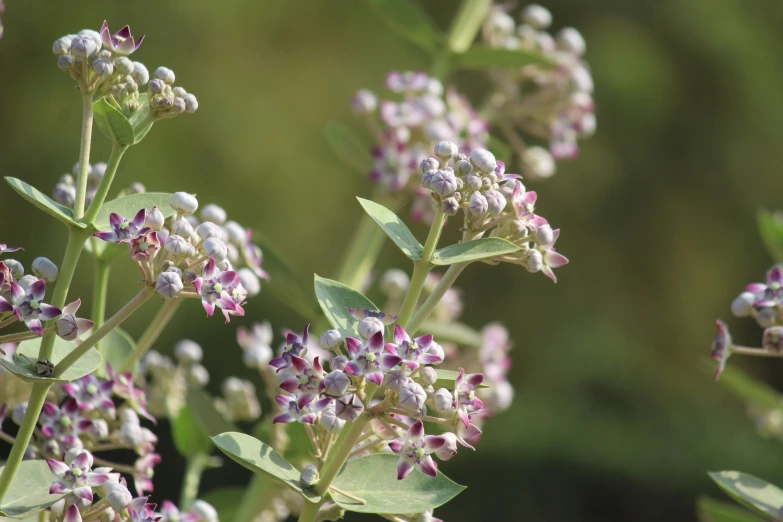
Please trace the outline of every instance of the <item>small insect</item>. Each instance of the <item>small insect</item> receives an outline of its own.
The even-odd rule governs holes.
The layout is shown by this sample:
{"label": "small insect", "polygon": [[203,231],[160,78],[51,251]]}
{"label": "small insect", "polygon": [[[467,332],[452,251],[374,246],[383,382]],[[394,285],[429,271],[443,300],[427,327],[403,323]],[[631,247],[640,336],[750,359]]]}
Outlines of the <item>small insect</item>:
{"label": "small insect", "polygon": [[17,363],[24,367],[28,368],[34,371],[38,377],[52,377],[54,369],[54,364],[47,359],[46,358],[34,361],[25,355],[21,354],[17,354],[16,357]]}

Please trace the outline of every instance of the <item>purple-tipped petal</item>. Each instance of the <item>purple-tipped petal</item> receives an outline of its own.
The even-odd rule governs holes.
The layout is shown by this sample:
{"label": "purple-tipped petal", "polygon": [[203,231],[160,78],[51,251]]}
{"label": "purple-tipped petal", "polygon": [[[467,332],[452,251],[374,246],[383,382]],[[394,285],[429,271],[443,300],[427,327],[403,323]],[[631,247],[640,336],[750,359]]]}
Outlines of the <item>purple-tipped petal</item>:
{"label": "purple-tipped petal", "polygon": [[144,226],[146,220],[146,216],[147,212],[144,208],[137,212],[133,219],[131,223],[137,230],[141,230]]}
{"label": "purple-tipped petal", "polygon": [[397,470],[397,476],[398,480],[403,480],[409,475],[413,468],[412,464],[403,458],[401,458],[398,463]]}
{"label": "purple-tipped petal", "polygon": [[284,413],[277,416],[273,419],[273,424],[282,423],[289,423],[297,419],[296,418],[296,417],[290,413]]}
{"label": "purple-tipped petal", "polygon": [[279,386],[279,388],[289,393],[295,393],[298,388],[299,384],[299,380],[295,378],[291,378],[283,381]]}
{"label": "purple-tipped petal", "polygon": [[29,288],[29,294],[35,299],[40,301],[44,298],[46,289],[46,283],[43,279],[39,279],[39,280],[32,284]]}
{"label": "purple-tipped petal", "polygon": [[484,376],[481,372],[476,374],[472,374],[467,376],[466,380],[471,386],[476,387],[482,384],[484,380]]}
{"label": "purple-tipped petal", "polygon": [[418,467],[422,473],[431,477],[437,477],[437,465],[431,457],[428,455],[420,459],[421,461]]}
{"label": "purple-tipped petal", "polygon": [[293,399],[293,398],[287,395],[284,395],[280,394],[275,396],[275,400],[280,407],[283,408],[288,408],[290,403]]}
{"label": "purple-tipped petal", "polygon": [[92,488],[88,486],[79,487],[74,489],[72,493],[74,495],[89,502],[92,502],[93,496]]}
{"label": "purple-tipped petal", "polygon": [[218,282],[224,286],[231,286],[238,278],[238,274],[234,271],[226,271],[221,274],[218,279]]}
{"label": "purple-tipped petal", "polygon": [[382,372],[372,372],[365,374],[365,378],[369,381],[377,385],[377,386],[381,386],[383,381],[384,376]]}
{"label": "purple-tipped petal", "polygon": [[384,339],[383,332],[379,331],[374,334],[369,338],[368,342],[368,346],[375,352],[382,350],[384,345]]}
{"label": "purple-tipped petal", "polygon": [[431,345],[434,337],[431,333],[415,338],[416,343],[424,350],[428,350]]}
{"label": "purple-tipped petal", "polygon": [[23,288],[15,282],[11,281],[10,283],[11,295],[12,300],[15,304],[18,300],[25,298],[26,294]]}
{"label": "purple-tipped petal", "polygon": [[94,322],[90,320],[81,318],[76,318],[77,330],[77,335],[82,335],[88,331],[94,326]]}
{"label": "purple-tipped petal", "polygon": [[77,300],[67,305],[63,308],[62,312],[66,314],[70,314],[75,315],[77,312],[81,304],[81,300],[77,298]]}
{"label": "purple-tipped petal", "polygon": [[384,371],[388,371],[396,366],[401,362],[402,362],[402,358],[396,355],[390,354],[382,354],[381,357],[381,367]]}
{"label": "purple-tipped petal", "polygon": [[101,232],[97,232],[92,235],[106,242],[117,242],[118,238],[116,234],[112,231],[103,231]]}
{"label": "purple-tipped petal", "polygon": [[308,343],[309,337],[309,330],[310,324],[307,324],[305,328],[302,339],[302,344],[306,347]]}
{"label": "purple-tipped petal", "polygon": [[355,357],[359,350],[361,346],[361,340],[351,337],[346,337],[345,340],[346,348],[350,355]]}
{"label": "purple-tipped petal", "polygon": [[552,268],[557,268],[562,266],[568,263],[569,261],[565,256],[549,249],[544,256],[544,260],[545,264]]}
{"label": "purple-tipped petal", "polygon": [[28,328],[38,336],[41,337],[43,332],[42,322],[37,319],[26,319],[25,322]]}
{"label": "purple-tipped petal", "polygon": [[58,308],[48,304],[40,303],[39,313],[39,317],[44,320],[48,320],[52,319],[61,315],[61,310]]}
{"label": "purple-tipped petal", "polygon": [[309,364],[305,359],[295,356],[291,356],[291,362],[295,370],[299,373],[304,372],[308,368]]}
{"label": "purple-tipped petal", "polygon": [[46,462],[50,469],[53,474],[58,477],[61,478],[68,472],[70,468],[63,462],[58,461],[54,459],[47,459]]}
{"label": "purple-tipped petal", "polygon": [[447,441],[445,437],[441,436],[430,435],[425,437],[425,448],[428,452],[432,453],[438,450],[445,445]]}
{"label": "purple-tipped petal", "polygon": [[215,308],[215,304],[207,301],[206,300],[202,300],[202,304],[208,316],[211,317],[214,313]]}
{"label": "purple-tipped petal", "polygon": [[82,522],[82,518],[79,510],[76,505],[72,504],[68,507],[62,522]]}
{"label": "purple-tipped petal", "polygon": [[125,221],[124,217],[116,213],[111,213],[109,217],[109,223],[111,228],[114,229],[119,226]]}
{"label": "purple-tipped petal", "polygon": [[352,317],[358,320],[359,319],[360,319],[357,315],[359,309],[357,306],[356,308],[346,307],[347,310],[349,314]]}
{"label": "purple-tipped petal", "polygon": [[313,409],[320,412],[326,408],[334,399],[331,397],[325,397],[318,400],[313,403],[312,408]]}
{"label": "purple-tipped petal", "polygon": [[92,487],[96,487],[101,485],[110,480],[110,476],[108,474],[90,473],[88,475],[88,484]]}
{"label": "purple-tipped petal", "polygon": [[386,343],[384,347],[385,351],[394,355],[398,355],[398,351],[396,346],[392,343]]}
{"label": "purple-tipped petal", "polygon": [[313,424],[317,418],[317,415],[314,413],[310,413],[298,418],[299,422],[307,424]]}
{"label": "purple-tipped petal", "polygon": [[399,345],[406,341],[410,342],[411,340],[408,334],[403,327],[399,325],[395,325],[394,332],[394,340],[397,345]]}
{"label": "purple-tipped petal", "polygon": [[202,272],[202,277],[206,280],[210,280],[214,279],[219,275],[219,271],[216,264],[215,259],[210,257]]}
{"label": "purple-tipped petal", "polygon": [[344,368],[344,372],[349,375],[353,375],[358,376],[362,374],[362,370],[358,364],[354,361],[349,361]]}
{"label": "purple-tipped petal", "polygon": [[12,307],[14,306],[1,296],[0,297],[0,313],[3,313],[13,311],[14,307]]}
{"label": "purple-tipped petal", "polygon": [[416,442],[422,438],[424,434],[424,429],[423,422],[419,419],[411,426],[408,431],[408,436],[409,440]]}
{"label": "purple-tipped petal", "polygon": [[766,285],[765,285],[761,283],[752,283],[747,285],[746,285],[745,289],[749,291],[754,293],[758,293],[762,292],[766,289]]}
{"label": "purple-tipped petal", "polygon": [[438,364],[443,362],[443,358],[436,354],[427,353],[422,355],[421,359],[424,364]]}
{"label": "purple-tipped petal", "polygon": [[394,453],[399,454],[404,446],[404,442],[400,439],[396,439],[390,442],[389,443],[389,447]]}

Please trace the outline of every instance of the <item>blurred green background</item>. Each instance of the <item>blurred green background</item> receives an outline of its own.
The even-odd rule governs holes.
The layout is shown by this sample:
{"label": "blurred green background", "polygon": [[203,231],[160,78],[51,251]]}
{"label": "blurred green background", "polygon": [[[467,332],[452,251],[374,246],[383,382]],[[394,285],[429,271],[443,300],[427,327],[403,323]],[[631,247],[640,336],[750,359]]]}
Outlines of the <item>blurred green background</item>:
{"label": "blurred green background", "polygon": [[[783,68],[777,52],[783,45],[783,3],[771,0],[551,1],[555,27],[575,26],[585,34],[596,85],[599,133],[583,145],[579,160],[561,164],[555,177],[537,186],[540,212],[563,231],[558,247],[572,262],[558,271],[558,284],[510,265],[471,267],[459,283],[466,295],[465,321],[476,327],[493,320],[505,321],[515,338],[513,381],[518,394],[512,409],[488,425],[477,453],[464,452],[440,468],[470,489],[435,514],[450,522],[485,520],[564,521],[694,521],[694,499],[704,492],[723,496],[705,475],[707,470],[740,469],[781,484],[783,447],[757,436],[742,404],[714,382],[706,365],[716,317],[729,318],[729,303],[745,283],[761,279],[770,261],[755,230],[755,209],[779,206]],[[162,122],[123,160],[116,189],[139,180],[150,190],[189,191],[227,208],[232,218],[261,230],[308,272],[332,275],[361,210],[353,197],[370,193],[371,183],[345,169],[324,142],[322,127],[335,118],[363,129],[350,113],[349,100],[358,87],[380,88],[387,70],[427,69],[428,57],[378,22],[360,1],[247,1],[25,2],[9,0],[3,20],[6,31],[0,45],[0,174],[17,176],[47,192],[77,159],[81,103],[69,77],[58,70],[49,47],[57,37],[87,27],[98,29],[105,17],[114,28],[126,23],[148,38],[135,58],[153,68],[162,64],[176,71],[178,83],[199,97],[198,113]],[[247,305],[248,316],[225,326],[217,316],[208,321],[197,302],[185,307],[155,348],[166,352],[183,336],[203,343],[213,391],[227,374],[256,378],[243,368],[235,341],[235,326],[263,319],[301,331],[305,320],[264,294]],[[27,247],[18,257],[27,267],[38,254],[59,260],[65,243],[63,226],[29,206],[5,186],[0,186],[1,242]],[[182,462],[174,453],[162,423],[160,449],[168,458],[158,470],[156,498],[177,498]],[[109,314],[133,294],[137,275],[131,264],[115,270],[109,300]],[[233,465],[205,476],[204,489],[246,481],[246,472]],[[735,360],[731,362],[783,386],[777,362]],[[421,3],[444,28],[456,10],[457,2],[428,0]],[[760,336],[756,325],[731,320],[735,337],[753,344]],[[126,323],[126,329],[138,336],[157,308],[151,304]],[[72,293],[89,299],[91,266],[83,262]],[[458,87],[479,96],[483,84],[475,73],[456,76]],[[96,130],[93,161],[106,159],[109,142]],[[390,244],[381,265],[409,267]]]}

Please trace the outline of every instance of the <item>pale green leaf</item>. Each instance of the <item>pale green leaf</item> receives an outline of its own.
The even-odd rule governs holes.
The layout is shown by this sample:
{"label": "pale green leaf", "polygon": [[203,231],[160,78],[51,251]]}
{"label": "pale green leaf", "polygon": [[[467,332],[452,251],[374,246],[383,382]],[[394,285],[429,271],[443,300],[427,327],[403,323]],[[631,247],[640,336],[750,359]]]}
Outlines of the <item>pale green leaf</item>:
{"label": "pale green leaf", "polygon": [[209,436],[200,425],[192,411],[188,406],[184,406],[180,410],[176,417],[171,421],[172,438],[179,453],[186,457],[192,457],[199,454],[206,454],[211,452],[212,447],[212,443]]}
{"label": "pale green leaf", "polygon": [[414,469],[405,480],[397,480],[397,465],[399,456],[387,454],[375,454],[348,461],[336,478],[333,485],[337,488],[364,500],[365,504],[358,503],[354,500],[334,492],[330,492],[333,500],[347,511],[382,514],[400,514],[402,509],[407,513],[419,513],[437,508],[449,501],[466,488],[457,484],[440,472],[434,479]]}
{"label": "pale green leaf", "polygon": [[129,249],[127,244],[107,242],[94,237],[93,237],[85,243],[85,251],[105,263],[109,263],[118,258],[129,255]]}
{"label": "pale green leaf", "polygon": [[[102,364],[102,356],[95,348],[91,348],[59,377],[39,377],[34,368],[27,367],[20,356],[24,356],[33,362],[37,362],[41,339],[21,341],[16,350],[17,362],[12,362],[0,358],[0,363],[9,371],[25,381],[32,382],[70,382],[96,371]],[[56,336],[50,361],[55,365],[73,350],[77,346]]]}
{"label": "pale green leaf", "polygon": [[200,498],[214,507],[218,514],[218,519],[222,521],[233,521],[237,515],[238,510],[248,490],[242,487],[222,487],[208,492],[200,496]]}
{"label": "pale green leaf", "polygon": [[537,50],[532,50],[493,48],[483,44],[479,44],[472,47],[463,53],[456,56],[454,58],[458,67],[474,69],[503,68],[520,68],[529,65],[534,65],[546,67],[553,67],[557,64]]}
{"label": "pale green leaf", "polygon": [[372,310],[378,310],[377,306],[359,292],[341,283],[314,275],[315,291],[320,307],[332,326],[344,336],[355,336],[357,320],[350,315],[347,310],[348,307]]}
{"label": "pale green leaf", "polygon": [[407,257],[413,260],[421,259],[423,247],[400,218],[393,212],[385,207],[372,201],[359,198],[357,198],[364,209],[367,213],[383,230],[402,251]]}
{"label": "pale green leaf", "polygon": [[141,93],[139,96],[139,108],[131,113],[128,117],[128,121],[133,129],[134,137],[133,143],[137,144],[144,138],[151,128],[155,121],[149,104],[149,93]]}
{"label": "pale green leaf", "polygon": [[232,432],[238,429],[230,422],[216,409],[214,400],[209,394],[202,390],[191,387],[187,390],[186,403],[198,425],[210,436],[217,435],[224,432]]}
{"label": "pale green leaf", "polygon": [[746,509],[735,504],[716,500],[708,497],[701,497],[697,503],[697,513],[699,522],[764,522],[764,520]]}
{"label": "pale green leaf", "polygon": [[770,254],[776,262],[783,262],[783,215],[763,209],[759,209],[757,213],[758,225],[760,234]]}
{"label": "pale green leaf", "polygon": [[85,228],[86,224],[75,222],[72,210],[56,202],[35,188],[16,178],[10,177],[5,177],[6,182],[19,194],[30,203],[61,221],[67,225],[75,226],[81,228]]}
{"label": "pale green leaf", "polygon": [[327,124],[324,129],[325,138],[332,149],[339,158],[346,164],[361,174],[367,174],[371,169],[374,163],[373,159],[369,151],[369,146],[349,127],[340,122],[334,121]]}
{"label": "pale green leaf", "polygon": [[99,350],[105,363],[111,365],[114,369],[121,368],[124,363],[134,352],[136,345],[132,337],[126,332],[119,328],[115,328],[100,341],[99,346]]}
{"label": "pale green leaf", "polygon": [[437,51],[441,46],[443,35],[431,18],[414,0],[368,0],[371,9],[381,21],[398,34],[428,51],[433,52]]}
{"label": "pale green leaf", "polygon": [[171,193],[165,193],[149,192],[127,195],[107,202],[102,205],[96,217],[94,225],[97,229],[105,230],[109,228],[109,219],[111,213],[116,213],[131,221],[141,209],[150,209],[156,205],[166,218],[174,215],[175,211],[170,204]]}
{"label": "pale green leaf", "polygon": [[436,265],[448,265],[475,261],[489,258],[501,255],[506,255],[519,251],[521,248],[506,240],[498,238],[482,238],[463,243],[459,243],[438,250],[433,253],[432,263]]}
{"label": "pale green leaf", "polygon": [[134,131],[133,126],[122,112],[105,98],[102,98],[93,105],[95,123],[103,133],[118,145],[129,146],[135,144]]}
{"label": "pale green leaf", "polygon": [[300,472],[269,446],[249,435],[236,432],[228,432],[212,437],[212,440],[219,449],[238,463],[254,472],[267,475],[281,482],[297,492],[310,502],[319,502],[321,497],[310,490],[302,488],[300,482]]}
{"label": "pale green leaf", "polygon": [[418,332],[433,334],[438,342],[449,342],[458,344],[464,346],[477,347],[481,347],[483,340],[481,332],[474,329],[463,323],[457,322],[447,323],[436,321],[425,321],[418,330]]}
{"label": "pale green leaf", "polygon": [[0,515],[16,518],[25,518],[42,511],[65,496],[61,494],[53,495],[48,492],[56,478],[52,473],[44,460],[28,460],[21,463],[6,495],[0,505]]}
{"label": "pale green leaf", "polygon": [[[459,375],[459,371],[440,369],[436,368],[437,381],[433,385],[434,389],[445,388],[451,390],[455,389],[455,382]],[[488,385],[482,383],[478,388],[488,388]]]}
{"label": "pale green leaf", "polygon": [[776,486],[754,476],[736,471],[709,472],[710,477],[729,495],[742,504],[763,515],[777,520],[783,512],[783,491]]}

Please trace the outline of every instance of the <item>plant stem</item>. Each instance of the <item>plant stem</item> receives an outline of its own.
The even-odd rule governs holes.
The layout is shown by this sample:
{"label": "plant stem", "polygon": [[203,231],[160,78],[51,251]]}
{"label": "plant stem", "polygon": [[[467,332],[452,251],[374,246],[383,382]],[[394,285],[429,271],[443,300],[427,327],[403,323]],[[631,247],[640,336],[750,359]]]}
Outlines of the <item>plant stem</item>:
{"label": "plant stem", "polygon": [[155,289],[151,287],[144,287],[139,293],[103,325],[59,362],[55,367],[53,377],[59,377],[72,365],[99,341],[118,326],[150,298],[155,295]]}
{"label": "plant stem", "polygon": [[404,300],[402,306],[397,322],[401,327],[406,328],[421,294],[425,281],[431,265],[431,260],[439,239],[446,216],[438,207],[425,244],[421,259],[414,261],[414,269],[409,287]]}
{"label": "plant stem", "polygon": [[493,0],[463,0],[459,10],[453,20],[448,36],[447,47],[455,53],[463,53],[469,49],[484,20]]}
{"label": "plant stem", "polygon": [[170,321],[183,300],[182,298],[168,299],[160,309],[140,338],[133,353],[123,362],[118,371],[123,372],[132,370],[136,364],[157,340],[160,335]]}
{"label": "plant stem", "polygon": [[94,96],[92,92],[82,92],[82,99],[83,107],[82,118],[81,139],[79,161],[79,170],[76,182],[76,192],[73,213],[75,219],[78,220],[83,217],[86,198],[86,194],[89,171],[89,167],[92,129],[93,125],[93,108]]}
{"label": "plant stem", "polygon": [[95,256],[95,262],[94,267],[95,269],[94,278],[91,317],[95,324],[93,328],[97,329],[101,327],[105,320],[105,312],[108,286],[110,269],[110,264],[102,260]]}
{"label": "plant stem", "polygon": [[114,178],[118,167],[123,155],[129,147],[120,145],[114,143],[107,164],[107,168],[94,197],[84,217],[84,223],[93,224],[98,213],[105,200]]}
{"label": "plant stem", "polygon": [[0,504],[7,493],[19,467],[36,426],[38,418],[43,406],[48,392],[51,386],[48,382],[38,382],[33,385],[25,414],[22,422],[0,478]]}
{"label": "plant stem", "polygon": [[428,318],[434,309],[448,290],[454,283],[463,270],[471,263],[469,262],[453,264],[449,267],[436,287],[421,306],[412,317],[407,328],[409,335],[414,335],[421,326],[424,321]]}
{"label": "plant stem", "polygon": [[187,458],[186,467],[179,504],[179,509],[185,511],[189,510],[193,502],[198,497],[198,491],[202,475],[209,461],[209,455],[203,453],[199,453]]}
{"label": "plant stem", "polygon": [[[13,334],[9,334],[4,336],[0,336],[0,344],[23,341],[24,340],[34,339],[38,337],[37,333],[30,331],[26,331]],[[42,331],[47,332],[54,331],[55,327],[48,327]]]}
{"label": "plant stem", "polygon": [[[262,475],[254,474],[248,487],[244,494],[241,502],[235,516],[235,522],[250,522],[260,513],[268,499],[267,494],[270,490],[271,485],[269,479]],[[309,503],[305,501],[305,504]]]}
{"label": "plant stem", "polygon": [[[90,235],[92,231],[69,226],[69,231],[68,240],[62,262],[60,267],[59,274],[52,297],[51,304],[56,307],[61,309],[64,307],[70,285],[72,281],[78,261],[85,242]],[[49,332],[43,336],[38,357],[40,359],[50,359],[52,354],[55,337],[55,332]],[[53,320],[48,324],[53,325],[55,320]]]}

